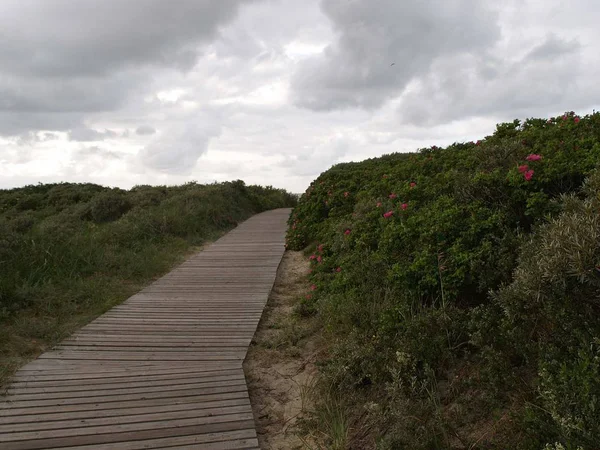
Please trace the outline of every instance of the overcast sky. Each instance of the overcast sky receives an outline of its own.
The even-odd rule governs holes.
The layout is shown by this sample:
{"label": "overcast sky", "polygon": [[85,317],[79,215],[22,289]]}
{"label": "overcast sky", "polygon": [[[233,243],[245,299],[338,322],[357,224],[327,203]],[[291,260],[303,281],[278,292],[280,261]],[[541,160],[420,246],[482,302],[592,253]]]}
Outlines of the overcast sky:
{"label": "overcast sky", "polygon": [[192,180],[206,182],[242,179],[248,183],[267,184],[301,193],[317,175],[337,162],[357,160],[429,146],[476,139],[493,132],[496,123],[517,118],[542,117],[572,110],[584,115],[600,106],[600,3],[596,0],[410,0],[1,0],[0,5],[0,187],[13,187],[37,182],[86,181],[128,188],[137,184],[178,184]]}

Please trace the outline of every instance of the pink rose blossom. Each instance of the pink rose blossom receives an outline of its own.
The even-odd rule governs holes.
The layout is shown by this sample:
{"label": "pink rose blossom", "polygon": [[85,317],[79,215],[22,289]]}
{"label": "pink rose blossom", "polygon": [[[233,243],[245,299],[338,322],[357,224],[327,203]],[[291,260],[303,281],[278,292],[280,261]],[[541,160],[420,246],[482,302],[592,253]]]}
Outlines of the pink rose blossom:
{"label": "pink rose blossom", "polygon": [[518,167],[518,171],[521,173],[525,173],[529,169],[528,165],[521,165]]}
{"label": "pink rose blossom", "polygon": [[406,210],[408,208],[408,204],[407,203],[403,203],[401,206],[402,210]]}
{"label": "pink rose blossom", "polygon": [[534,170],[529,170],[524,173],[524,177],[526,181],[530,181],[532,179],[534,172]]}
{"label": "pink rose blossom", "polygon": [[394,212],[393,211],[389,211],[383,214],[384,219],[385,218],[388,218],[392,216]]}
{"label": "pink rose blossom", "polygon": [[396,199],[397,197],[398,196],[394,193],[391,193],[389,196],[390,199]]}
{"label": "pink rose blossom", "polygon": [[350,235],[351,231],[350,229],[346,229],[344,233],[346,235]]}

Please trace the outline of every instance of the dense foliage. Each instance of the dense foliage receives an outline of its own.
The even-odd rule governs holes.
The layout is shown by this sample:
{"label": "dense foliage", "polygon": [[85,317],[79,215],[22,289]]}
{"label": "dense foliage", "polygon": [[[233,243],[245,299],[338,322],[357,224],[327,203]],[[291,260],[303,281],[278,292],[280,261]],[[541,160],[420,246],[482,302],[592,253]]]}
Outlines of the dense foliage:
{"label": "dense foliage", "polygon": [[324,381],[343,392],[360,430],[371,429],[379,448],[449,448],[594,449],[600,440],[600,256],[600,113],[580,118],[573,113],[550,119],[531,119],[498,125],[494,134],[480,141],[423,149],[416,153],[394,154],[361,162],[336,165],[317,178],[302,196],[289,221],[288,247],[307,250],[313,264],[311,294],[304,298],[299,313],[319,315],[332,338],[329,356],[323,367]]}
{"label": "dense foliage", "polygon": [[34,354],[72,330],[75,326],[125,298],[145,283],[168,270],[189,248],[200,244],[256,213],[273,208],[294,206],[295,198],[285,191],[269,187],[247,186],[241,181],[208,185],[188,184],[172,187],[137,186],[128,191],[108,188],[92,184],[43,184],[8,190],[0,190],[0,343],[1,369],[6,369],[11,358],[16,360],[13,366],[22,363],[21,358]]}

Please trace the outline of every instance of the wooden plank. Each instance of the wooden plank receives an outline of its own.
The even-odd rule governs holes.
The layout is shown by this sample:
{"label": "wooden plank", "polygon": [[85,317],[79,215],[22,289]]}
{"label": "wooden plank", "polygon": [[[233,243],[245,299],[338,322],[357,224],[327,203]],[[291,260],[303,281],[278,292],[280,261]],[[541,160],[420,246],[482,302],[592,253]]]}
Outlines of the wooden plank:
{"label": "wooden plank", "polygon": [[60,448],[98,450],[104,449],[185,448],[221,450],[258,448],[242,363],[275,279],[277,269],[284,251],[284,233],[289,210],[276,210],[255,216],[169,273],[83,328],[53,349],[19,370],[0,405],[0,449],[29,449]]}
{"label": "wooden plank", "polygon": [[[258,448],[258,443],[253,430],[238,430],[234,431],[215,433],[209,433],[198,435],[193,435],[159,439],[141,440],[119,443],[118,450],[134,450],[164,448],[176,448],[180,449],[185,448],[203,450],[224,450],[243,449]],[[90,445],[73,447],[69,447],[69,450],[115,450],[113,444],[98,444],[96,445]]]}

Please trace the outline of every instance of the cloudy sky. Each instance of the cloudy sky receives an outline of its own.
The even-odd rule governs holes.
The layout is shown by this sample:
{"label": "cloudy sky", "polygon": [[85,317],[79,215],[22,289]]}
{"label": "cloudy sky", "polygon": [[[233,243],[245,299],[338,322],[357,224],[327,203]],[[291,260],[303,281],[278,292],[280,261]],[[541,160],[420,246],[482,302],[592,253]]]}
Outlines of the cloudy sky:
{"label": "cloudy sky", "polygon": [[600,4],[595,0],[296,0],[1,0],[0,5],[0,188],[40,182],[87,181],[127,188],[137,184],[177,184],[192,180],[203,182],[243,179],[248,183],[267,184],[300,192],[321,172],[336,163],[479,138],[493,132],[497,122],[521,118],[556,115],[570,109],[584,115],[600,106]]}

